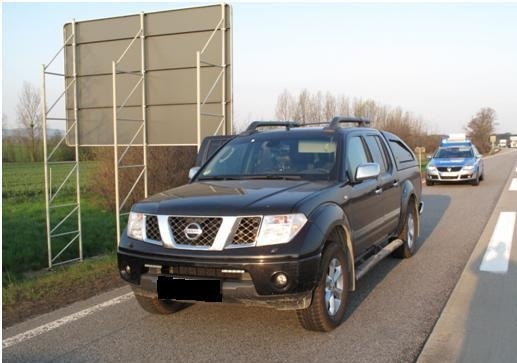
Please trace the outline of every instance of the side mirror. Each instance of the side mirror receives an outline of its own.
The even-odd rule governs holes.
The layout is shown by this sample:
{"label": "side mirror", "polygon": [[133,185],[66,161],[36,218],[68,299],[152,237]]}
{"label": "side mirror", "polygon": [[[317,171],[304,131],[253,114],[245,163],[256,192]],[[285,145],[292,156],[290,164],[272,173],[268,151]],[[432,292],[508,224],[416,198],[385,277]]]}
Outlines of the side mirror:
{"label": "side mirror", "polygon": [[377,178],[380,174],[380,167],[378,163],[368,163],[364,164],[360,164],[357,168],[356,172],[355,179],[357,182],[369,179],[373,179]]}
{"label": "side mirror", "polygon": [[192,167],[189,171],[188,178],[190,182],[193,179],[200,169],[200,167],[198,166],[194,166],[196,167]]}

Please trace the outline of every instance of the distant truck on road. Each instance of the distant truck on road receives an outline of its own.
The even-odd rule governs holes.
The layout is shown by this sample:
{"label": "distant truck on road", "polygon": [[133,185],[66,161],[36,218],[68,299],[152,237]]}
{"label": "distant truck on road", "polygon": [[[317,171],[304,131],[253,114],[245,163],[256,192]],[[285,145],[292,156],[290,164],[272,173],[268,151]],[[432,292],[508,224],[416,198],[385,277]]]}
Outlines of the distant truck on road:
{"label": "distant truck on road", "polygon": [[507,146],[507,140],[505,139],[500,139],[499,142],[499,148],[506,148]]}
{"label": "distant truck on road", "polygon": [[513,136],[510,136],[510,147],[513,148],[517,148],[517,135]]}

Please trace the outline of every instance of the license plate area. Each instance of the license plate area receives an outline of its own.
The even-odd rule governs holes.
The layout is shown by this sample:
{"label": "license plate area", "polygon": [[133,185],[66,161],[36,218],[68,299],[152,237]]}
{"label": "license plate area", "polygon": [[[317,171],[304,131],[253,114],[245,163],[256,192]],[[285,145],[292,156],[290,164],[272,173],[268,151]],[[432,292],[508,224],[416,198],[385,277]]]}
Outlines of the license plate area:
{"label": "license plate area", "polygon": [[443,177],[454,178],[452,177],[457,177],[458,175],[458,173],[456,172],[442,172],[440,175]]}
{"label": "license plate area", "polygon": [[159,299],[165,299],[212,302],[222,302],[221,285],[221,281],[216,279],[191,279],[168,276],[158,276],[157,283],[157,291]]}

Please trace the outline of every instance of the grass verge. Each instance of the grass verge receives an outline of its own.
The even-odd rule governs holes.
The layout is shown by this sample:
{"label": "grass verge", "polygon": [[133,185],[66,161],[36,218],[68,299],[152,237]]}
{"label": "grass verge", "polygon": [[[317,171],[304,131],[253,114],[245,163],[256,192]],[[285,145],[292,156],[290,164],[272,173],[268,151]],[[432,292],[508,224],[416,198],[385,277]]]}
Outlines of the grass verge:
{"label": "grass verge", "polygon": [[22,281],[4,285],[2,289],[3,307],[3,327],[9,326],[37,315],[49,312],[77,301],[83,300],[98,294],[124,285],[123,281],[119,276],[116,266],[116,257],[115,252],[107,255],[86,260],[82,263],[59,267],[51,271],[45,271],[28,278]]}

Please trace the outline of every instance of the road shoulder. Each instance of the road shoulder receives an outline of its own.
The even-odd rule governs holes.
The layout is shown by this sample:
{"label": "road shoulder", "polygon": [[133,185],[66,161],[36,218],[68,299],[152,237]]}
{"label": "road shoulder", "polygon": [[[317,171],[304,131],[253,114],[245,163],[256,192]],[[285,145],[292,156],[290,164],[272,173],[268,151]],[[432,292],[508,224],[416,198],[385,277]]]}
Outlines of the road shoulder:
{"label": "road shoulder", "polygon": [[514,340],[517,335],[517,305],[514,300],[517,295],[517,231],[513,230],[513,241],[509,256],[508,270],[504,273],[497,273],[480,270],[480,266],[491,240],[498,220],[502,212],[517,212],[517,192],[509,190],[513,178],[517,178],[516,166],[512,166],[512,173],[476,246],[466,265],[464,270],[443,311],[425,345],[417,361],[421,363],[433,362],[496,362],[513,361],[517,353],[517,347]]}

